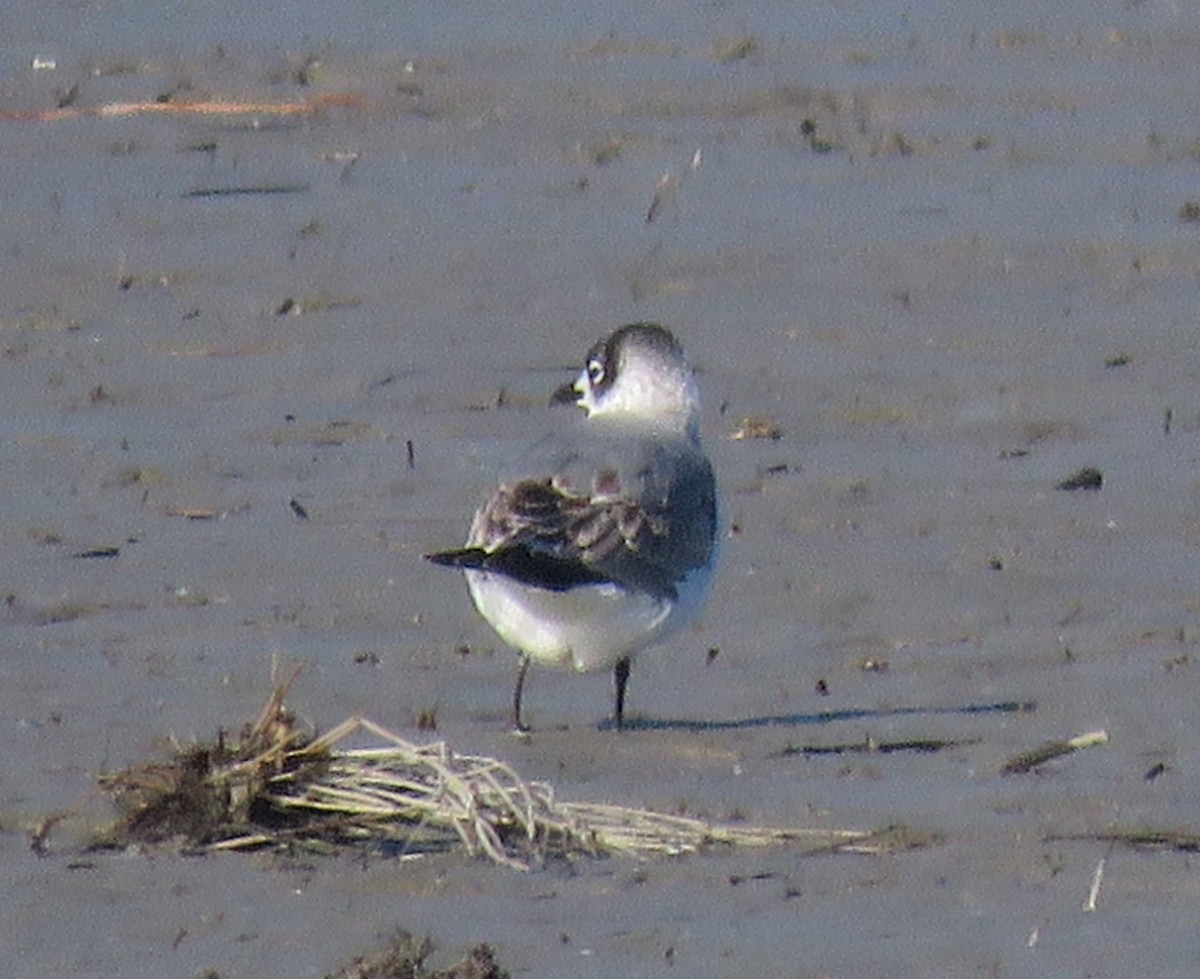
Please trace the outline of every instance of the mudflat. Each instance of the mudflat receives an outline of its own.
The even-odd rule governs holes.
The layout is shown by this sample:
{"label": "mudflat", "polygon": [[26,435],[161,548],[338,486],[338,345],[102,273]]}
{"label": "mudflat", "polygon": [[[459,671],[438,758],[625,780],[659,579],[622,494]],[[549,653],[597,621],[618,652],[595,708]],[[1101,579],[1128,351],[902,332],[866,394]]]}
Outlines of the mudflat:
{"label": "mudflat", "polygon": [[[0,489],[3,493],[0,712],[8,726],[0,777],[0,971],[9,976],[323,976],[402,929],[432,939],[439,968],[484,941],[512,976],[743,976],[1196,975],[1197,693],[1200,396],[1196,309],[1200,222],[1195,114],[1200,16],[1182,4],[1071,4],[802,7],[607,6],[576,15],[531,4],[398,7],[240,4],[235,11],[39,4],[0,13]],[[532,738],[515,740],[505,728],[516,659],[475,615],[462,584],[420,557],[458,542],[502,462],[563,417],[544,403],[596,339],[632,320],[661,320],[678,334],[698,368],[706,406],[703,435],[723,489],[722,562],[703,622],[634,663],[625,733],[602,729],[611,678],[534,670],[525,694]],[[907,827],[918,846],[881,856],[806,856],[786,846],[672,858],[552,861],[528,874],[450,853],[406,862],[377,853],[83,853],[82,842],[111,815],[96,778],[252,720],[277,680],[301,665],[288,704],[318,729],[361,713],[390,728],[500,758],[566,797],[773,826]],[[1039,746],[1102,730],[1108,741],[1007,774],[1005,764]],[[64,810],[39,855],[29,831]]]}

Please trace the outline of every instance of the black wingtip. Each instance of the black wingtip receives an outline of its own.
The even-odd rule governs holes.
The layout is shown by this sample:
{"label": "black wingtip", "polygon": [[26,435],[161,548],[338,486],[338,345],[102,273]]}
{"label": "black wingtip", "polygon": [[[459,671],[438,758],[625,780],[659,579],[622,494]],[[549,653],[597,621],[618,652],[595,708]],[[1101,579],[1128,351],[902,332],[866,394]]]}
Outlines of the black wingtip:
{"label": "black wingtip", "polygon": [[519,545],[490,552],[478,547],[465,548],[424,554],[425,559],[437,565],[465,570],[480,570],[502,575],[525,585],[557,592],[566,591],[582,585],[602,583],[611,580],[581,562],[557,557]]}
{"label": "black wingtip", "polygon": [[424,558],[432,563],[440,566],[460,568],[477,568],[482,567],[486,558],[486,553],[478,548],[463,548],[459,549],[423,554]]}

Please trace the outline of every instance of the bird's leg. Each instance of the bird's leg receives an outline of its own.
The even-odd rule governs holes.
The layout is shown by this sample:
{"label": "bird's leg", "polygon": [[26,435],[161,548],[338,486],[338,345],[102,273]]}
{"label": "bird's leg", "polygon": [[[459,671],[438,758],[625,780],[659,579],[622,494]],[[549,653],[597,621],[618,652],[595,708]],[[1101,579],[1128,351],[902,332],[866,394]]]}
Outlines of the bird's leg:
{"label": "bird's leg", "polygon": [[530,730],[522,721],[521,710],[523,688],[530,661],[528,655],[521,654],[520,663],[517,675],[513,694],[512,715],[513,728],[515,732],[524,733]]}
{"label": "bird's leg", "polygon": [[626,687],[629,678],[631,662],[629,657],[625,657],[617,661],[614,668],[615,693],[614,714],[614,723],[617,730],[623,729],[624,708]]}

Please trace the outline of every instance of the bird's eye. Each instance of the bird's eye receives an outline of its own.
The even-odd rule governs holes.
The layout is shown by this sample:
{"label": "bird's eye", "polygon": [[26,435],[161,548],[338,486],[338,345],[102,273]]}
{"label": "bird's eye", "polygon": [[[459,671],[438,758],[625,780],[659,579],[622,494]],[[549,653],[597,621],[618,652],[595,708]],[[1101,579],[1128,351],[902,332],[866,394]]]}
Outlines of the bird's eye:
{"label": "bird's eye", "polygon": [[593,387],[597,386],[603,382],[606,373],[604,361],[598,358],[592,358],[587,362],[586,369],[589,382]]}

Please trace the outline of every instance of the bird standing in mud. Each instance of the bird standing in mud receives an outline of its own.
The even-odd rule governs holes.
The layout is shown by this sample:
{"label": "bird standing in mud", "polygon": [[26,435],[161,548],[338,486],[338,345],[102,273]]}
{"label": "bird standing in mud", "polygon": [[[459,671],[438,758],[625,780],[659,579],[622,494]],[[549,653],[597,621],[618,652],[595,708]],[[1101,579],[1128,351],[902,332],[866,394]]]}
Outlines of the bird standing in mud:
{"label": "bird standing in mud", "polygon": [[557,393],[554,400],[572,400],[587,413],[577,426],[539,441],[477,512],[465,547],[425,555],[432,563],[463,569],[476,610],[521,657],[513,698],[513,725],[523,732],[522,691],[530,660],[586,672],[612,668],[615,685],[613,723],[622,728],[629,668],[635,654],[666,639],[698,614],[706,598],[717,552],[717,492],[712,468],[699,443],[699,389],[679,343],[668,329],[648,322],[623,326],[592,348],[575,383]]}

